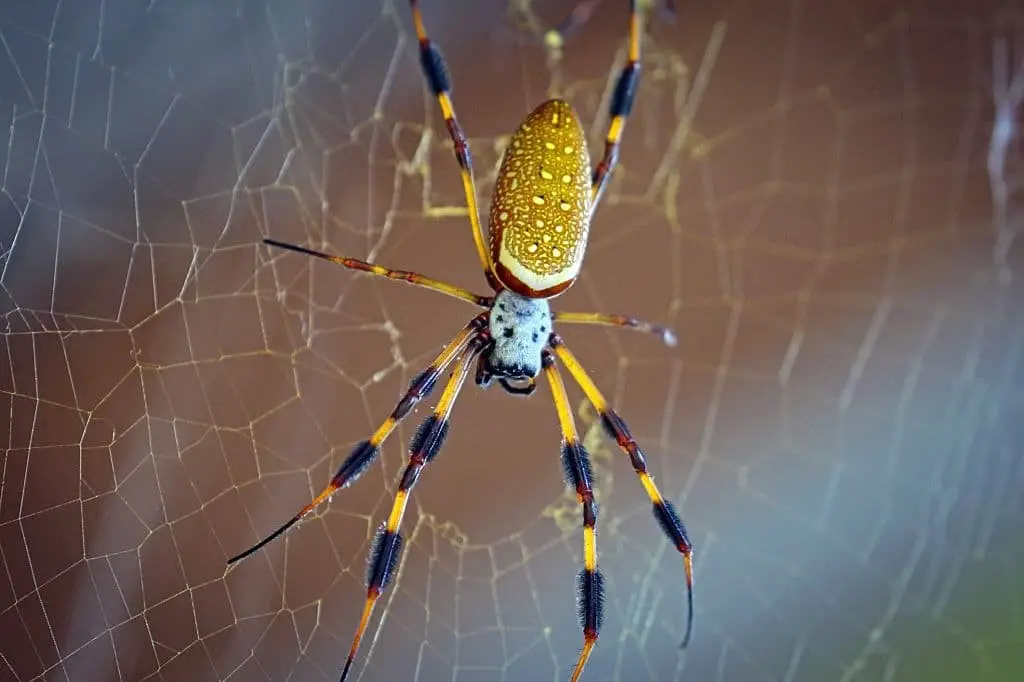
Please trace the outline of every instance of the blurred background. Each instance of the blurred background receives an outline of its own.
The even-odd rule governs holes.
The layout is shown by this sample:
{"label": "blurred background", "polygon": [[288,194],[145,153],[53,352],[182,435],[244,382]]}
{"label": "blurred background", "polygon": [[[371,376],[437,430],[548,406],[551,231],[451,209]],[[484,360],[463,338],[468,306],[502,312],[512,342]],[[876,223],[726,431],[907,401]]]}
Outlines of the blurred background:
{"label": "blurred background", "polygon": [[[988,682],[1024,679],[1024,319],[1023,158],[1018,129],[1024,110],[1024,9],[1015,2],[676,1],[676,17],[653,11],[643,46],[643,79],[614,180],[595,219],[583,275],[555,308],[631,313],[677,329],[677,349],[632,332],[563,325],[563,336],[636,433],[659,484],[680,510],[696,547],[697,632],[685,656],[677,651],[686,615],[681,560],[660,534],[626,458],[603,437],[576,386],[569,387],[600,486],[599,558],[606,577],[606,622],[584,681]],[[226,561],[281,524],[323,487],[349,450],[378,426],[410,381],[475,311],[460,301],[259,245],[264,236],[411,269],[484,292],[455,161],[436,104],[423,85],[408,5],[400,1],[70,2],[20,0],[0,4],[0,130],[6,131],[0,204],[0,418],[0,666],[0,680],[337,680],[359,616],[369,539],[390,508],[409,439],[439,392],[398,428],[367,475],[290,534],[228,571]],[[573,592],[582,552],[579,509],[561,481],[557,419],[545,385],[528,401],[469,385],[456,405],[448,445],[424,474],[404,523],[408,549],[363,643],[353,680],[433,682],[566,680],[582,641]],[[558,52],[543,42],[578,0],[423,0],[426,25],[450,62],[457,112],[474,150],[480,200],[485,206],[508,134],[537,102],[557,94],[576,105],[599,157],[608,98],[622,60],[628,13],[625,0],[588,1],[589,18]]]}

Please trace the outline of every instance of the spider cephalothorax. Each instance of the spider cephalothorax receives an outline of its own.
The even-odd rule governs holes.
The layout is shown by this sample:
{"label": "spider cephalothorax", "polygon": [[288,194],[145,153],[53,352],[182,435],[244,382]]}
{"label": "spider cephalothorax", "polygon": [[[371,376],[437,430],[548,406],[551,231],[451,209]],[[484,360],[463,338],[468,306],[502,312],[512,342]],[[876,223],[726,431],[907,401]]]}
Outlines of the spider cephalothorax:
{"label": "spider cephalothorax", "polygon": [[[507,391],[514,393],[531,393],[535,384],[534,380],[541,372],[542,354],[552,330],[552,318],[548,300],[528,298],[509,290],[502,290],[496,295],[488,316],[488,330],[492,341],[489,349],[481,358],[477,378],[477,385],[486,386],[491,378],[498,378]],[[528,382],[525,387],[518,387],[509,381]]]}
{"label": "spider cephalothorax", "polygon": [[590,457],[581,444],[558,364],[564,366],[599,414],[607,434],[627,456],[651,502],[654,518],[665,535],[684,559],[688,612],[684,644],[689,640],[693,619],[692,546],[675,507],[663,497],[648,471],[644,455],[630,431],[552,327],[558,322],[610,325],[658,334],[670,346],[676,341],[670,330],[628,316],[599,313],[551,312],[548,300],[569,288],[580,272],[593,213],[617,162],[619,144],[639,80],[640,24],[636,0],[631,1],[628,59],[620,75],[610,104],[610,118],[603,156],[592,172],[583,130],[569,102],[550,99],[534,109],[512,135],[500,168],[491,204],[488,240],[480,222],[469,147],[452,106],[448,73],[440,53],[427,36],[417,0],[410,0],[425,77],[442,110],[461,172],[477,252],[494,295],[481,295],[419,274],[266,239],[267,244],[321,258],[350,268],[436,290],[485,308],[450,341],[427,368],[419,373],[386,419],[371,436],[354,447],[325,488],[293,518],[245,552],[229,559],[232,564],[255,552],[285,532],[335,492],[353,483],[379,455],[382,443],[449,369],[451,374],[433,411],[420,425],[410,443],[408,459],[388,519],[380,526],[369,555],[366,602],[340,679],[346,680],[377,601],[392,580],[402,547],[401,523],[414,487],[424,467],[437,456],[447,435],[452,407],[475,361],[477,385],[486,386],[494,379],[509,393],[529,395],[536,389],[536,378],[544,372],[552,393],[562,437],[561,455],[566,482],[575,492],[581,508],[583,535],[583,566],[577,580],[580,621],[585,642],[570,679],[577,682],[597,640],[602,620],[602,576],[597,566],[596,526],[597,514]]}

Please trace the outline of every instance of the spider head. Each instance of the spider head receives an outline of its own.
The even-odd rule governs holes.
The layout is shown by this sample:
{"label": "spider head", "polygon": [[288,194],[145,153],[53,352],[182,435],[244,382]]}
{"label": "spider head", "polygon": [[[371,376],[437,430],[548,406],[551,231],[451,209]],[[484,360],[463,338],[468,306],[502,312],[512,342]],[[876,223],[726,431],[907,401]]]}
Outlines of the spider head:
{"label": "spider head", "polygon": [[551,313],[547,300],[528,298],[506,289],[496,295],[489,317],[489,329],[493,344],[488,360],[488,369],[494,377],[516,380],[524,380],[536,377],[541,371],[541,354],[551,333]]}

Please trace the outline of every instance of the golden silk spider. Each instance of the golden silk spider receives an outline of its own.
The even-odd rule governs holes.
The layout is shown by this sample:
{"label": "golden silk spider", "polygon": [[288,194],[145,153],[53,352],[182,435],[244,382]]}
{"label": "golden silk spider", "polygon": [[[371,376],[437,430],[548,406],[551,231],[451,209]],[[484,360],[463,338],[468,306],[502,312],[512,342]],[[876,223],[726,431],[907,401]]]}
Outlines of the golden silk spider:
{"label": "golden silk spider", "polygon": [[617,162],[620,142],[639,82],[641,30],[637,0],[630,0],[628,59],[619,76],[610,105],[604,155],[592,172],[588,147],[579,118],[569,102],[554,98],[539,105],[520,123],[504,153],[490,207],[488,250],[479,216],[470,150],[457,119],[450,95],[450,78],[442,55],[428,37],[417,0],[410,0],[424,76],[440,107],[460,169],[476,248],[493,296],[484,296],[422,275],[267,239],[266,244],[320,258],[343,266],[442,292],[483,308],[412,382],[389,416],[368,439],[357,444],[325,488],[283,526],[227,563],[239,562],[278,537],[340,489],[352,484],[374,461],[384,440],[430,391],[446,369],[452,369],[438,404],[417,430],[410,443],[408,460],[388,518],[379,528],[369,556],[366,601],[340,680],[346,681],[377,601],[392,579],[403,543],[400,527],[410,495],[423,469],[438,453],[447,435],[451,410],[475,360],[475,383],[486,388],[494,379],[510,394],[530,395],[536,388],[536,378],[543,371],[550,386],[562,435],[561,457],[567,484],[575,490],[582,512],[584,565],[577,578],[579,616],[585,639],[570,680],[577,682],[597,640],[602,621],[603,579],[597,566],[596,533],[597,512],[590,459],[580,440],[557,362],[561,362],[600,415],[605,430],[627,456],[653,506],[654,517],[666,537],[683,556],[688,610],[682,647],[688,643],[693,626],[692,545],[676,509],[660,493],[647,468],[644,455],[630,431],[553,328],[555,322],[619,326],[659,335],[668,346],[676,343],[671,330],[622,315],[551,311],[548,300],[572,286],[580,271],[592,217]]}

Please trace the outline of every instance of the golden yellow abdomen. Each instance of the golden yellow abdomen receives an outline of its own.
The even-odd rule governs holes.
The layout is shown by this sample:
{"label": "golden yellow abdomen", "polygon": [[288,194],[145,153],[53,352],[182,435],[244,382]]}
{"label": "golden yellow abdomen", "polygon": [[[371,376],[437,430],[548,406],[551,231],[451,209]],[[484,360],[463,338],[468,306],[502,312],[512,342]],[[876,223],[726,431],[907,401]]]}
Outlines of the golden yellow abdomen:
{"label": "golden yellow abdomen", "polygon": [[570,104],[562,100],[552,99],[541,104],[529,114],[514,133],[507,148],[496,180],[489,217],[490,248],[497,276],[504,286],[522,295],[534,298],[549,298],[567,289],[578,276],[586,247],[591,211],[590,187],[591,177],[590,157],[583,130],[578,117]]}

